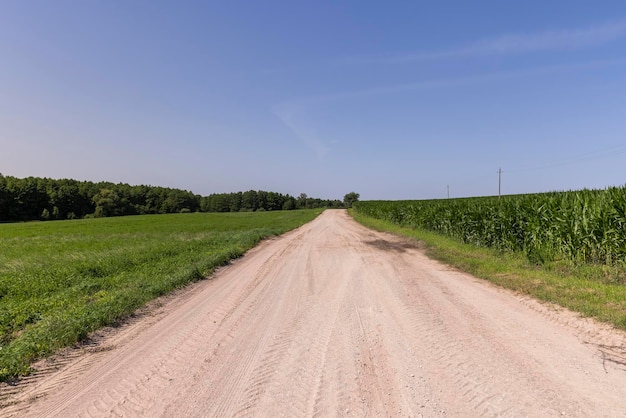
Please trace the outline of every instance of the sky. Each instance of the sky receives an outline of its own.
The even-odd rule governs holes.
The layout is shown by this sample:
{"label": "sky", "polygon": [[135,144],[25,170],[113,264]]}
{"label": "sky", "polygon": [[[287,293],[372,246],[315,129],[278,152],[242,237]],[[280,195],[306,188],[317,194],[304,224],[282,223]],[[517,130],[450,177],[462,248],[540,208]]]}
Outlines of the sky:
{"label": "sky", "polygon": [[498,194],[499,168],[502,194],[512,194],[618,186],[626,184],[626,2],[622,1],[374,1],[296,1],[0,0],[0,174],[19,177],[32,176],[175,187],[203,195],[255,189],[338,200],[353,190],[364,200],[434,199]]}

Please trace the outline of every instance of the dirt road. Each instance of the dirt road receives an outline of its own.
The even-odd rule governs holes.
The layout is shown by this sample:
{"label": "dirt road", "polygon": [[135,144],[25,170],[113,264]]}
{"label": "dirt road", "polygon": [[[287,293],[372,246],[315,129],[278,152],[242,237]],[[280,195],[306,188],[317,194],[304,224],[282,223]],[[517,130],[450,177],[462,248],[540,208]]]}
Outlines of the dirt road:
{"label": "dirt road", "polygon": [[626,416],[626,368],[623,364],[626,339],[623,333],[495,287],[426,258],[415,245],[402,239],[365,229],[351,220],[344,211],[327,211],[310,224],[263,244],[216,274],[213,280],[203,282],[166,301],[164,305],[82,350],[76,350],[40,365],[45,368],[60,368],[14,387],[3,387],[4,403],[14,403],[0,411],[2,416],[144,416],[148,417],[313,416],[444,416],[465,417],[488,416],[534,417],[567,416],[591,417]]}

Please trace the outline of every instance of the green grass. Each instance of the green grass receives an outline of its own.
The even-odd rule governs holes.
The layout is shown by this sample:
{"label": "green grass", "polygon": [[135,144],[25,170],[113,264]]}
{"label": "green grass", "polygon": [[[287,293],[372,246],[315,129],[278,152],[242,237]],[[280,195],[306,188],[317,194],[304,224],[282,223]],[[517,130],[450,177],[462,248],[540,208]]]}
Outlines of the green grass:
{"label": "green grass", "polygon": [[153,215],[65,221],[0,224],[0,381],[27,373],[32,361],[85,338],[90,332],[107,325],[115,324],[149,301],[193,281],[201,280],[218,267],[241,255],[265,237],[286,232],[315,218],[322,210],[248,213]]}
{"label": "green grass", "polygon": [[620,328],[626,330],[626,287],[622,284],[626,275],[626,268],[622,265],[609,266],[600,264],[567,262],[563,260],[538,264],[531,262],[522,251],[514,252],[479,247],[433,232],[404,227],[387,221],[366,216],[352,209],[350,213],[358,222],[373,229],[390,232],[422,241],[426,246],[428,255],[445,263],[501,286],[533,297],[541,301],[552,302],[588,317],[592,317]]}

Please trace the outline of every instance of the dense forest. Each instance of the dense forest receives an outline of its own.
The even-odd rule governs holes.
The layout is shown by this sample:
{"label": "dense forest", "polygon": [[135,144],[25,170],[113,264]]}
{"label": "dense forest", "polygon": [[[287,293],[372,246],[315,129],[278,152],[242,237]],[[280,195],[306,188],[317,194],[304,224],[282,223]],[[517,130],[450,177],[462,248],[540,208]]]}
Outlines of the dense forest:
{"label": "dense forest", "polygon": [[120,183],[79,181],[68,179],[59,180],[33,177],[17,178],[0,174],[0,222],[39,220],[70,219],[89,217],[101,217],[144,214],[157,214],[191,212],[225,212],[287,210],[305,208],[342,207],[343,203],[338,200],[326,200],[311,198],[302,193],[298,198],[273,192],[260,191],[214,194],[204,197],[185,190],[143,185],[136,186]]}

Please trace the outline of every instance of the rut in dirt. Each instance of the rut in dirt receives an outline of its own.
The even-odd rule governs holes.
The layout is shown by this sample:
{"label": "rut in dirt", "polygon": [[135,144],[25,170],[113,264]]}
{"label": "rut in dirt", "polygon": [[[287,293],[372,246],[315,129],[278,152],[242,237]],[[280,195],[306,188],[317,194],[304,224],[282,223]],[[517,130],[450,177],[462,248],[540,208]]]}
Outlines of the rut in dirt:
{"label": "rut in dirt", "polygon": [[160,314],[141,321],[102,343],[101,348],[69,360],[60,370],[13,390],[1,416],[285,416],[293,417],[328,416],[626,416],[626,371],[621,357],[625,334],[569,313],[505,291],[428,259],[414,242],[364,228],[352,220],[345,211],[329,210],[307,225],[262,244],[208,280],[166,304]]}

